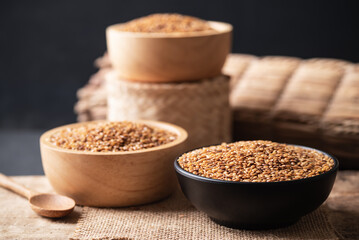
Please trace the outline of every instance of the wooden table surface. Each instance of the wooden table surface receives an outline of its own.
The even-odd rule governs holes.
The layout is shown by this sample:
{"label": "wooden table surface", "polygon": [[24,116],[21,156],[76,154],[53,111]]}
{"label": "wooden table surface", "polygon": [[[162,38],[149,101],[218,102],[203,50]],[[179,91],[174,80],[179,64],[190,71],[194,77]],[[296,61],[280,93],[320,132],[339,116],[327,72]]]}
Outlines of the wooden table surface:
{"label": "wooden table surface", "polygon": [[[81,215],[82,207],[76,207],[74,212],[65,218],[55,220],[39,217],[29,207],[26,200],[4,189],[0,189],[0,239],[68,239],[75,230],[77,221]],[[328,213],[329,219],[343,240],[344,239],[359,239],[359,171],[341,171],[338,175],[333,190],[326,203],[329,209]],[[19,177],[14,177],[14,180],[38,191],[53,192],[47,180],[44,176],[21,176]]]}

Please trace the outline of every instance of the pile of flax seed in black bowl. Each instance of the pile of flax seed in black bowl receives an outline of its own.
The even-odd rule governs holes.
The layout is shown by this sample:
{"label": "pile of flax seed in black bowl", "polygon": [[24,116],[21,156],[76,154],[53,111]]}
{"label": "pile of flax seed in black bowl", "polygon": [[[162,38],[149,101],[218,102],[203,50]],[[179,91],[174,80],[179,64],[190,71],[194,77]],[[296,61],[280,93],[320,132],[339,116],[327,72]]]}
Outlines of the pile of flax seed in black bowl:
{"label": "pile of flax seed in black bowl", "polygon": [[332,156],[319,150],[302,146],[284,144],[268,141],[242,141],[197,149],[182,155],[175,162],[175,168],[183,192],[196,208],[207,213],[217,223],[231,227],[249,229],[265,229],[286,226],[296,222],[303,216],[316,209],[326,200],[333,186],[339,162]]}

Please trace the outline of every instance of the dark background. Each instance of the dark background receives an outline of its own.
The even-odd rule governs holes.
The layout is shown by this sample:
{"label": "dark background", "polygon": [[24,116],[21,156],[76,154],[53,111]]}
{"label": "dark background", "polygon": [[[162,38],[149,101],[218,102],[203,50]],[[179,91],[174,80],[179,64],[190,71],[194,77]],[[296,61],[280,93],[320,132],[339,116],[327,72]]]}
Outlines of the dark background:
{"label": "dark background", "polygon": [[106,51],[105,32],[106,26],[116,23],[123,22],[152,13],[173,12],[196,16],[204,19],[228,22],[234,25],[233,52],[246,53],[258,55],[285,55],[305,58],[316,57],[340,58],[359,63],[359,14],[357,1],[313,1],[293,0],[289,1],[267,0],[250,0],[196,1],[192,0],[160,1],[132,1],[128,0],[84,1],[63,0],[59,1],[50,1],[0,0],[0,7],[0,171],[10,174],[21,174],[42,173],[40,165],[38,146],[38,138],[43,130],[75,121],[73,106],[76,100],[76,90],[86,83],[90,75],[94,73],[93,60]]}

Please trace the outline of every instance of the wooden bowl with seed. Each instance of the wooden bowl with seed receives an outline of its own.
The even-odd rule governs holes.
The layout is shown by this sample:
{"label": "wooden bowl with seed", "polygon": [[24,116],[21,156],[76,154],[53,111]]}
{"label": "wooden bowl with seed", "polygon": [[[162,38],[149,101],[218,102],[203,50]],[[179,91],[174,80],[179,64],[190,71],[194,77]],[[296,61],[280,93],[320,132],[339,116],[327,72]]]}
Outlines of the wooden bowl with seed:
{"label": "wooden bowl with seed", "polygon": [[246,229],[254,229],[258,230],[284,227],[292,224],[296,222],[302,217],[317,209],[327,198],[332,190],[339,164],[336,158],[319,150],[302,146],[297,146],[299,147],[316,151],[329,157],[335,162],[330,170],[326,172],[316,176],[295,180],[287,181],[265,182],[249,182],[227,181],[209,178],[197,175],[183,169],[176,159],[174,165],[181,188],[184,194],[191,203],[199,210],[204,212],[215,222],[221,225],[233,228]]}
{"label": "wooden bowl with seed", "polygon": [[40,139],[40,145],[42,162],[45,174],[55,191],[63,195],[69,196],[75,200],[77,204],[81,205],[101,207],[117,207],[130,206],[148,203],[162,199],[171,194],[176,184],[175,173],[173,169],[173,159],[180,155],[183,151],[184,143],[187,138],[187,132],[181,127],[168,123],[156,121],[139,120],[130,122],[135,123],[144,124],[150,127],[164,130],[176,136],[174,140],[168,143],[162,145],[140,150],[128,151],[106,152],[96,152],[75,150],[71,150],[58,146],[49,141],[54,134],[63,130],[77,128],[91,123],[106,122],[104,121],[98,121],[72,124],[59,127],[48,131],[43,134]]}
{"label": "wooden bowl with seed", "polygon": [[114,69],[118,71],[120,77],[129,80],[145,82],[169,82],[190,81],[213,77],[221,74],[221,70],[230,51],[232,38],[232,26],[228,23],[209,21],[212,31],[194,32],[153,33],[139,32],[127,32],[121,31],[121,24],[112,25],[107,28],[106,32],[108,53]]}

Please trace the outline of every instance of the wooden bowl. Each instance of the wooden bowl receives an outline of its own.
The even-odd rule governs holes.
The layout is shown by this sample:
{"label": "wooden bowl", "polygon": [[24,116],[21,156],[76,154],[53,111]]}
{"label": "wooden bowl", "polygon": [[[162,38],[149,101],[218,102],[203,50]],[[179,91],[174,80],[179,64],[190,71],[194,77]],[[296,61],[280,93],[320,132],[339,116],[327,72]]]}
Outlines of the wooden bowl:
{"label": "wooden bowl", "polygon": [[173,160],[183,152],[183,144],[187,138],[187,132],[178,126],[167,123],[155,121],[132,121],[146,124],[150,126],[157,127],[177,134],[177,139],[172,142],[156,147],[137,151],[119,152],[90,152],[69,150],[55,146],[48,141],[49,137],[55,132],[65,128],[79,126],[87,123],[79,123],[62,126],[48,131],[43,134],[40,139],[40,145],[43,167],[46,175],[54,190],[60,194],[68,196],[74,199],[77,204],[81,205],[101,207],[115,207],[136,205],[143,204],[159,200],[171,194],[176,185],[176,180],[173,165]]}
{"label": "wooden bowl", "polygon": [[152,33],[124,32],[119,29],[121,24],[109,26],[106,30],[108,53],[113,66],[118,72],[121,77],[128,80],[147,82],[172,82],[196,80],[206,78],[210,78],[221,74],[221,70],[228,55],[231,49],[232,31],[232,26],[226,23],[209,21],[208,22],[215,31],[209,31],[186,33]]}

